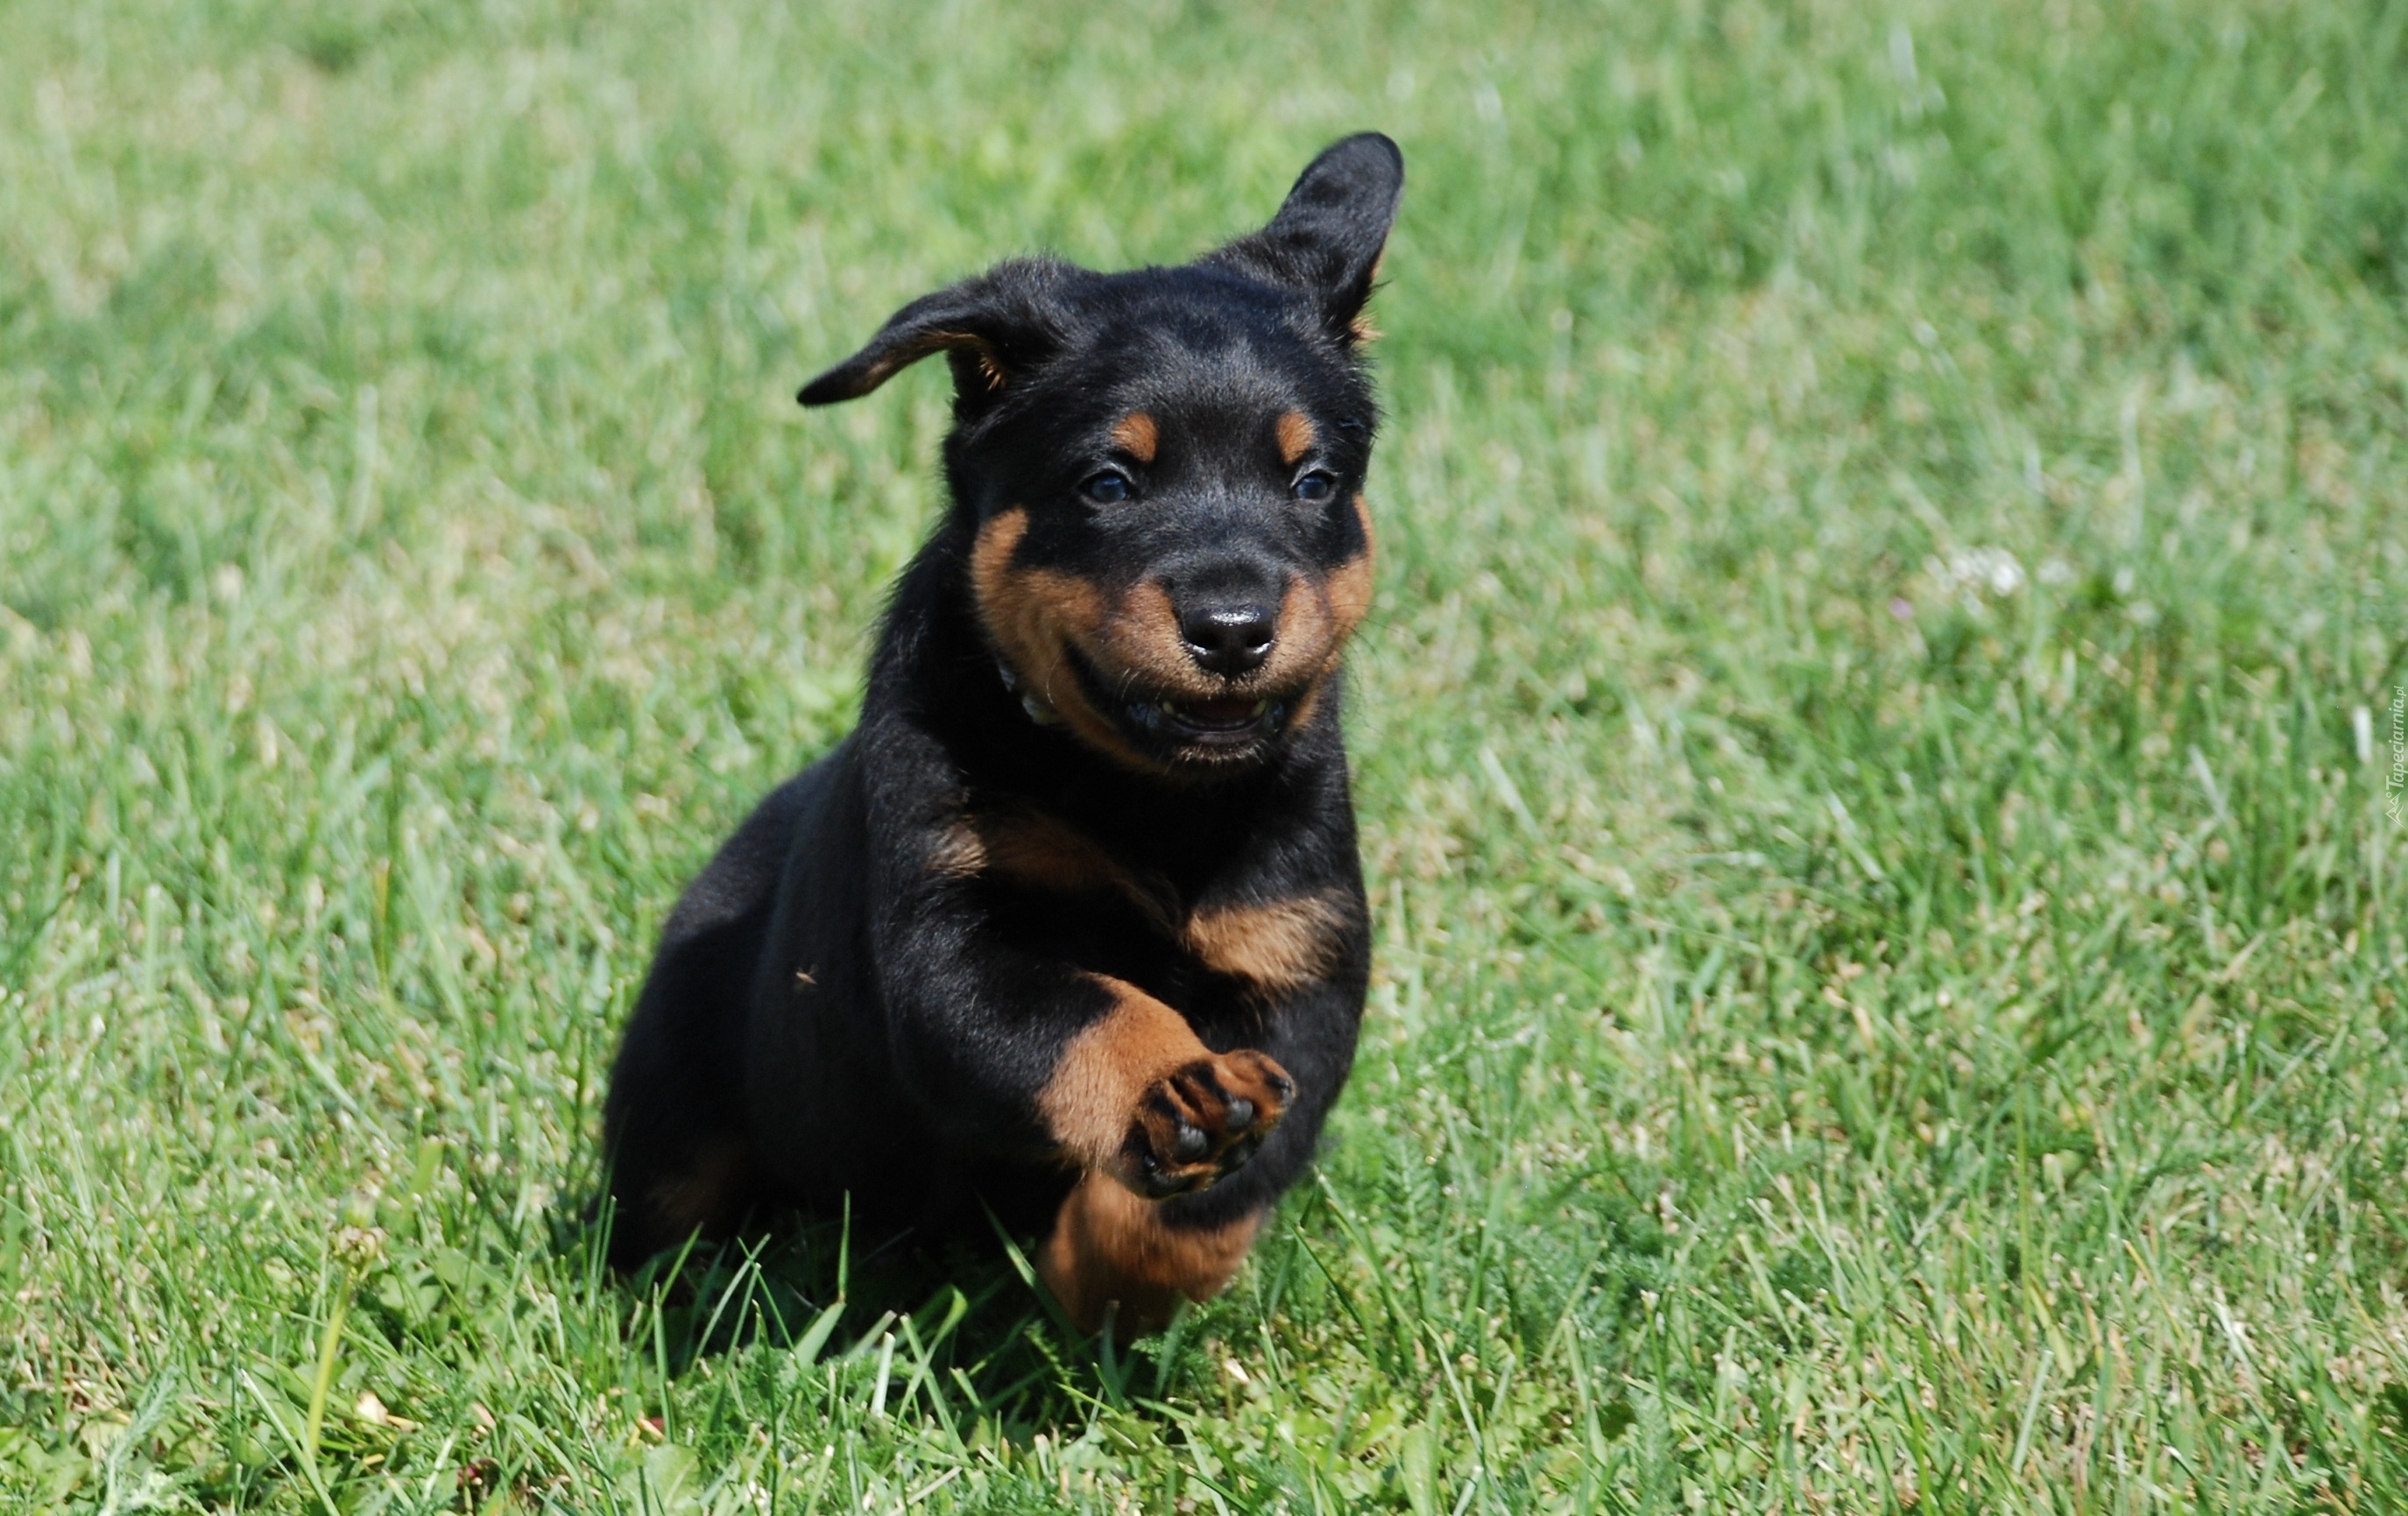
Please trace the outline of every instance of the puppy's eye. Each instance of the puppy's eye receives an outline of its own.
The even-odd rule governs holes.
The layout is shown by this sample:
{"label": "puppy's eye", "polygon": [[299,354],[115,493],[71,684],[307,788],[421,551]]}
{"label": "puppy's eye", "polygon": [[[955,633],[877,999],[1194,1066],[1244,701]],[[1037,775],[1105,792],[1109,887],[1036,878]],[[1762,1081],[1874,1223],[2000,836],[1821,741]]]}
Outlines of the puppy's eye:
{"label": "puppy's eye", "polygon": [[1107,470],[1090,477],[1080,485],[1081,493],[1091,503],[1105,505],[1122,503],[1132,497],[1134,491],[1131,481],[1118,471]]}
{"label": "puppy's eye", "polygon": [[1337,492],[1338,482],[1335,477],[1326,471],[1317,469],[1306,473],[1293,484],[1293,493],[1296,498],[1305,503],[1321,503],[1331,499]]}

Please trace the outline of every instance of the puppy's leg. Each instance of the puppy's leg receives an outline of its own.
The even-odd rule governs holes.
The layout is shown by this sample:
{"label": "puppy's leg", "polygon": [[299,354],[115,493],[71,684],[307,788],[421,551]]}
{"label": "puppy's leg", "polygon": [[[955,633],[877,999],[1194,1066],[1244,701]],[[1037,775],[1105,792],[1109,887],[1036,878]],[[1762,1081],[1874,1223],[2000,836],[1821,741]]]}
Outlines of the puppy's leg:
{"label": "puppy's leg", "polygon": [[1082,1332],[1099,1331],[1111,1306],[1116,1335],[1125,1338],[1164,1326],[1181,1297],[1201,1301],[1220,1292],[1241,1262],[1262,1221],[1259,1209],[1211,1224],[1181,1223],[1163,1210],[1162,1198],[1205,1188],[1241,1166],[1277,1126],[1296,1086],[1277,1062],[1252,1049],[1216,1054],[1202,1044],[1183,1017],[1159,1000],[1122,981],[1104,980],[1113,1001],[1103,1014],[1068,1042],[1038,1104],[1063,1152],[1083,1163],[1086,1170],[1059,1210],[1039,1259],[1043,1280]]}
{"label": "puppy's leg", "polygon": [[721,1232],[739,1220],[752,1191],[751,1166],[732,1097],[734,1071],[715,1065],[706,1041],[695,1036],[690,1006],[649,995],[632,1023],[612,1076],[605,1124],[611,1193],[616,1203],[609,1250],[613,1265],[624,1269],[699,1231]]}
{"label": "puppy's leg", "polygon": [[1145,1200],[1112,1180],[1091,1169],[1064,1201],[1038,1259],[1039,1276],[1082,1334],[1100,1332],[1109,1313],[1117,1337],[1124,1342],[1165,1326],[1181,1297],[1200,1302],[1218,1294],[1234,1276],[1260,1226],[1263,1213],[1254,1210],[1234,1221],[1208,1226],[1171,1225],[1158,1202]]}
{"label": "puppy's leg", "polygon": [[1243,1164],[1275,1129],[1296,1087],[1284,1069],[1267,1054],[1248,1049],[1215,1054],[1202,1043],[1183,1016],[1164,1002],[1124,981],[1095,976],[1111,1000],[1100,1015],[1068,1040],[1036,1103],[1047,1128],[1064,1154],[1085,1167],[1100,1170],[1149,1200],[1205,1188]]}
{"label": "puppy's leg", "polygon": [[625,1269],[700,1231],[721,1232],[738,1223],[757,1194],[742,1101],[742,1041],[747,1009],[762,959],[780,869],[812,793],[812,772],[773,792],[688,889],[669,922],[614,1065],[605,1111],[605,1150],[616,1208],[610,1251],[612,1264]]}

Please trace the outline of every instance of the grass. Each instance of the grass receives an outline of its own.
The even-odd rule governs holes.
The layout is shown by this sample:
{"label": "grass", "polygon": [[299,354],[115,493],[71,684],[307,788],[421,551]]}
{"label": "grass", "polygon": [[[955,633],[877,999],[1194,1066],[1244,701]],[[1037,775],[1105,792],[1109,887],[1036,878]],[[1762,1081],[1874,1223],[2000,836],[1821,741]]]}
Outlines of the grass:
{"label": "grass", "polygon": [[[0,22],[0,1496],[36,1509],[1118,1510],[2377,1510],[2408,1509],[2408,833],[2386,779],[2408,637],[2408,4],[2051,0],[2034,7],[1799,4],[909,6],[515,0],[113,7],[18,0]],[[834,1223],[614,1282],[576,1218],[594,1183],[598,1076],[674,892],[753,798],[842,732],[882,589],[931,519],[941,379],[917,373],[864,406],[806,417],[790,393],[906,298],[1000,254],[1044,245],[1097,265],[1179,258],[1263,218],[1312,149],[1369,124],[1403,141],[1412,179],[1379,310],[1392,424],[1373,478],[1384,556],[1352,718],[1380,945],[1371,1018],[1331,1151],[1227,1296],[1125,1359],[1064,1337],[1006,1261],[858,1259]]]}

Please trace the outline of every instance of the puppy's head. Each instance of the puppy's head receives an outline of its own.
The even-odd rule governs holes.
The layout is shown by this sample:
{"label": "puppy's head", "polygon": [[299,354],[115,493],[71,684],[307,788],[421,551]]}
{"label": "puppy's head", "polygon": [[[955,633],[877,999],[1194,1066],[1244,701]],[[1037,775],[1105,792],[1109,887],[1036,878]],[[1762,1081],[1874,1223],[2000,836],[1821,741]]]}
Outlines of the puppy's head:
{"label": "puppy's head", "polygon": [[1402,188],[1402,158],[1387,137],[1367,133],[1330,147],[1307,168],[1269,225],[1188,265],[1101,275],[1051,260],[1014,261],[906,306],[864,349],[803,389],[806,406],[858,397],[924,355],[945,352],[955,378],[955,424],[945,448],[949,484],[972,537],[966,585],[1005,679],[1039,722],[1059,722],[1085,744],[1141,770],[1207,774],[1258,764],[1312,718],[1370,594],[1371,526],[1362,493],[1377,414],[1359,349],[1369,334],[1362,314]]}

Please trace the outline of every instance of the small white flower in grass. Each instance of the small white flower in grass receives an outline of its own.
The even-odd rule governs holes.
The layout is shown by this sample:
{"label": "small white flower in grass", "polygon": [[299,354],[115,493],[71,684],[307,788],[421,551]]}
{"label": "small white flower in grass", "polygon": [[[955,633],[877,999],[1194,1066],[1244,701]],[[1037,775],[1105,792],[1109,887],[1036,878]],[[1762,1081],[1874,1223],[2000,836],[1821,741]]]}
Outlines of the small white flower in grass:
{"label": "small white flower in grass", "polygon": [[2013,553],[2000,548],[1973,548],[1952,552],[1947,563],[1947,577],[1956,586],[2002,597],[2016,594],[2026,582],[2025,570]]}

